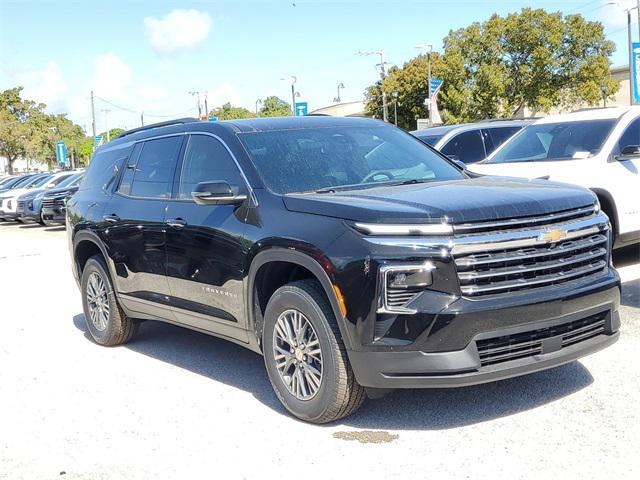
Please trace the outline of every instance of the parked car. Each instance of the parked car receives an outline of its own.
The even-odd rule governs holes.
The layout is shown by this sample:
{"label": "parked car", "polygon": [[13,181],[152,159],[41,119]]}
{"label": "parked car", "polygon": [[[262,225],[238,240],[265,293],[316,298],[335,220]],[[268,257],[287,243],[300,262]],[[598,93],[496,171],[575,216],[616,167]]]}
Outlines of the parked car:
{"label": "parked car", "polygon": [[4,221],[12,221],[16,219],[17,197],[32,188],[35,188],[46,181],[53,175],[49,173],[40,173],[27,177],[24,182],[18,182],[0,194],[0,219]]}
{"label": "parked car", "polygon": [[[40,223],[44,225],[64,224],[65,220],[66,202],[68,198],[76,192],[84,174],[80,173],[71,177],[71,181],[66,185],[43,193],[40,202]],[[37,204],[34,204],[33,209],[37,208]]]}
{"label": "parked car", "polygon": [[175,121],[133,129],[97,149],[78,191],[67,200],[67,230],[74,274],[80,288],[88,333],[100,345],[124,344],[134,336],[140,320],[160,320],[224,338],[262,354],[275,395],[292,414],[309,422],[325,423],[354,413],[366,398],[394,388],[459,387],[512,377],[561,365],[608,346],[618,339],[620,279],[611,262],[609,223],[592,192],[582,187],[546,181],[472,176],[433,149],[392,125],[366,118],[292,117],[219,122]]}
{"label": "parked car", "polygon": [[471,169],[482,174],[532,178],[544,178],[576,184],[589,188],[596,194],[603,210],[610,219],[616,248],[640,242],[640,173],[640,106],[591,109],[562,115],[549,116],[539,120],[518,134],[496,151],[486,161],[473,165]]}
{"label": "parked car", "polygon": [[499,146],[531,122],[533,120],[492,120],[474,123],[434,127],[413,131],[412,134],[449,157],[467,164],[471,164],[485,159]]}
{"label": "parked car", "polygon": [[74,173],[60,181],[55,188],[48,189],[40,189],[23,194],[18,199],[17,215],[19,220],[24,221],[36,221],[42,225],[46,224],[42,216],[42,201],[44,196],[49,194],[54,195],[68,191],[66,187],[77,187],[84,173]]}
{"label": "parked car", "polygon": [[13,188],[17,188],[31,181],[36,174],[27,174],[25,175],[18,175],[14,176],[5,182],[0,186],[0,196],[5,192]]}
{"label": "parked car", "polygon": [[18,220],[22,213],[18,211],[19,205],[19,197],[28,192],[37,192],[55,187],[62,181],[75,174],[69,170],[56,173],[44,173],[34,177],[31,181],[22,186],[5,191],[0,202],[0,215],[6,220]]}

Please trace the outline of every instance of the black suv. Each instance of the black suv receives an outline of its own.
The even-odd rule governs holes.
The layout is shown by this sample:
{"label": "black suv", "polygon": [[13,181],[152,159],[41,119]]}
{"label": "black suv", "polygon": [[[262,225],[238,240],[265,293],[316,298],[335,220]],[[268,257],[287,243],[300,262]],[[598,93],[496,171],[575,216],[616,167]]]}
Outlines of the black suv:
{"label": "black suv", "polygon": [[544,180],[531,181],[471,175],[411,135],[385,123],[363,118],[306,117],[207,122],[185,119],[131,130],[96,151],[78,191],[67,202],[67,225],[74,272],[81,289],[88,331],[99,345],[117,345],[131,340],[141,320],[161,320],[228,339],[263,355],[273,389],[286,408],[297,417],[319,424],[352,414],[366,398],[394,388],[456,387],[503,379],[564,364],[614,343],[618,337],[620,280],[610,261],[610,225],[590,190]]}

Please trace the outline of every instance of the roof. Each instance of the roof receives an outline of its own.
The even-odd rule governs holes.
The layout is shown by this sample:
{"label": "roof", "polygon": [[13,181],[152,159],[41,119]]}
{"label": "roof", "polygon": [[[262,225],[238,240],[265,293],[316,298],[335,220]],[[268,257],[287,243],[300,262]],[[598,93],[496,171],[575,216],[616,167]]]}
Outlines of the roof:
{"label": "roof", "polygon": [[490,120],[471,123],[448,125],[433,127],[412,131],[411,133],[418,136],[431,136],[444,135],[454,130],[459,131],[476,130],[474,129],[516,126],[520,126],[532,123],[532,120],[524,119],[506,119],[504,120]]}
{"label": "roof", "polygon": [[617,119],[630,111],[640,115],[640,106],[626,106],[622,107],[597,108],[589,109],[584,109],[573,112],[546,116],[534,122],[537,124],[556,123],[561,122],[588,120],[605,119]]}
{"label": "roof", "polygon": [[223,121],[219,124],[234,126],[237,131],[244,132],[268,131],[310,128],[335,127],[348,127],[389,125],[381,121],[368,118],[356,117],[313,116],[309,116],[295,117],[289,116],[287,117],[253,118],[249,119]]}

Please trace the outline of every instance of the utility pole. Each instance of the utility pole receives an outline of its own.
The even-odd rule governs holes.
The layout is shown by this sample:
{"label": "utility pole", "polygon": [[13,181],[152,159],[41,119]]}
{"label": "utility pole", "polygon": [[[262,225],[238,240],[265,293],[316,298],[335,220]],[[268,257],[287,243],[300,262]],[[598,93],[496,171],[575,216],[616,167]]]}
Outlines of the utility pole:
{"label": "utility pole", "polygon": [[[299,93],[295,91],[295,85],[297,81],[297,77],[295,76],[291,76],[292,81],[291,86],[291,95],[292,99],[291,110],[291,116],[295,116],[296,114],[296,96],[299,96]],[[286,78],[282,78],[279,80],[286,81]]]}
{"label": "utility pole", "polygon": [[91,104],[92,124],[92,129],[93,137],[95,140],[96,134],[96,125],[95,118],[94,97],[94,93],[92,89],[91,94]]}
{"label": "utility pole", "polygon": [[202,114],[200,99],[200,92],[198,91],[189,91],[189,94],[196,97],[197,99],[198,118],[200,121]]}
{"label": "utility pole", "polygon": [[428,70],[428,76],[427,80],[428,84],[427,86],[429,111],[428,120],[428,124],[430,127],[433,126],[433,102],[431,88],[432,75],[431,70],[431,55],[433,48],[433,44],[420,44],[415,47],[420,49],[427,54]]}
{"label": "utility pole", "polygon": [[260,99],[257,99],[255,103],[255,110],[256,116],[260,116],[258,108],[258,105],[262,105],[263,103],[264,102]]}
{"label": "utility pole", "polygon": [[394,99],[394,123],[396,127],[398,125],[397,106],[398,92],[396,91],[395,90],[392,94],[392,95]]}
{"label": "utility pole", "polygon": [[205,111],[205,115],[207,118],[207,120],[209,116],[208,103],[208,93],[206,90],[204,93],[204,101]]}
{"label": "utility pole", "polygon": [[108,124],[108,114],[109,114],[111,110],[109,109],[102,109],[101,112],[103,112],[105,116],[105,124],[107,139],[107,143],[110,142],[110,134]]}
{"label": "utility pole", "polygon": [[142,111],[140,117],[141,122],[141,126],[144,126],[144,111]]}
{"label": "utility pole", "polygon": [[360,51],[356,53],[361,56],[378,55],[380,56],[380,64],[375,65],[380,67],[381,87],[382,91],[383,113],[383,120],[388,123],[388,112],[386,92],[384,90],[382,83],[386,77],[384,55],[383,49],[378,51],[370,51],[364,52]]}

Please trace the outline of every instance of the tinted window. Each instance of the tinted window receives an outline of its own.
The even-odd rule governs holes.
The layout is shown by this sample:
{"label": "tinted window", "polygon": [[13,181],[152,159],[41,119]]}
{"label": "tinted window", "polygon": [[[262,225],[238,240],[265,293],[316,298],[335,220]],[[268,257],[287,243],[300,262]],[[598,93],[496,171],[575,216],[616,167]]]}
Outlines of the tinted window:
{"label": "tinted window", "polygon": [[121,193],[128,195],[130,194],[132,181],[135,173],[136,164],[140,153],[143,147],[144,143],[137,143],[134,148],[127,162],[126,162],[118,190]]}
{"label": "tinted window", "polygon": [[28,186],[33,188],[41,186],[48,182],[53,176],[54,175],[44,175],[46,176],[38,177],[28,185]]}
{"label": "tinted window", "polygon": [[640,145],[640,117],[631,122],[622,135],[619,140],[617,144],[617,153],[621,152],[626,146]]}
{"label": "tinted window", "polygon": [[489,136],[491,140],[491,148],[487,147],[487,154],[489,154],[512,136],[522,128],[517,126],[513,126],[509,127],[504,127],[487,129]]}
{"label": "tinted window", "polygon": [[70,173],[71,174],[66,175],[62,175],[57,177],[51,181],[50,185],[55,186],[61,185],[63,181],[64,181],[74,175]]}
{"label": "tinted window", "polygon": [[434,145],[441,139],[443,135],[424,135],[416,134],[416,136],[429,145],[433,146]]}
{"label": "tinted window", "polygon": [[77,186],[80,182],[82,179],[83,175],[82,173],[78,173],[64,178],[64,180],[60,182],[57,186],[59,187],[72,186]]}
{"label": "tinted window", "polygon": [[446,155],[453,155],[465,163],[471,163],[479,161],[485,158],[485,153],[483,141],[479,130],[474,130],[461,133],[452,138],[440,151]]}
{"label": "tinted window", "polygon": [[460,171],[441,158],[416,138],[398,129],[384,126],[362,127],[336,127],[310,128],[244,133],[239,135],[263,181],[273,191],[279,193],[307,192],[323,189],[339,189],[343,190],[374,187],[384,183],[397,183],[411,180],[424,181],[462,178]]}
{"label": "tinted window", "polygon": [[170,196],[175,167],[183,140],[183,136],[173,136],[144,142],[141,152],[136,163],[130,190],[130,196],[152,198],[166,198]]}
{"label": "tinted window", "polygon": [[130,147],[104,151],[100,151],[94,155],[85,173],[84,179],[80,186],[80,189],[106,189],[113,181],[117,177],[116,165],[120,167],[123,161],[128,155],[131,149]]}
{"label": "tinted window", "polygon": [[598,153],[616,122],[614,119],[602,119],[598,120],[592,120],[552,123],[533,124],[524,129],[493,156],[487,163],[497,163],[531,161],[546,161],[587,158]]}
{"label": "tinted window", "polygon": [[178,195],[179,199],[190,199],[195,186],[200,182],[209,181],[225,181],[234,186],[240,186],[243,182],[241,175],[233,159],[223,144],[216,139],[205,135],[192,135],[189,140],[183,161]]}

